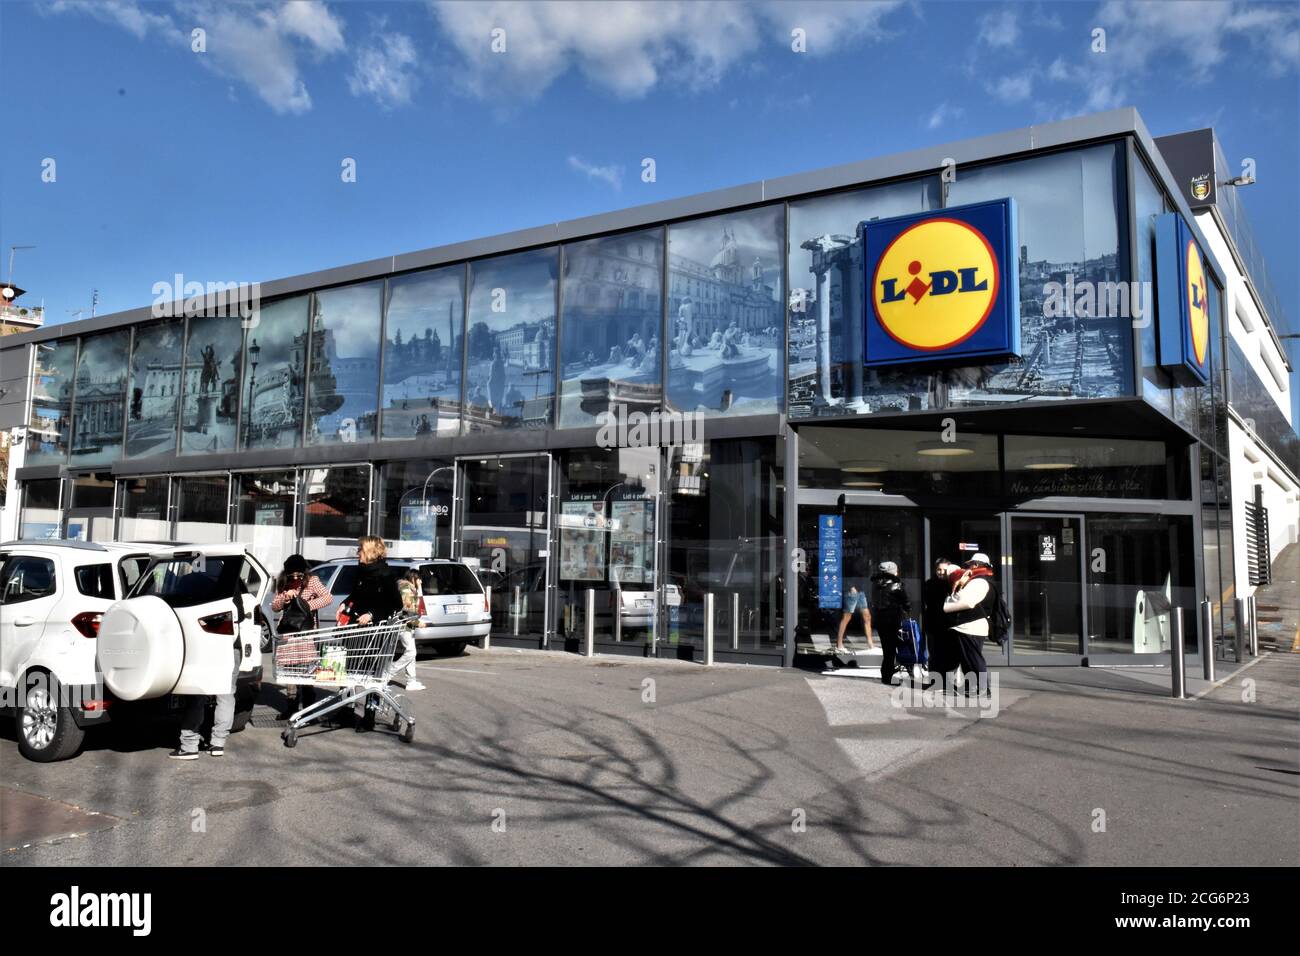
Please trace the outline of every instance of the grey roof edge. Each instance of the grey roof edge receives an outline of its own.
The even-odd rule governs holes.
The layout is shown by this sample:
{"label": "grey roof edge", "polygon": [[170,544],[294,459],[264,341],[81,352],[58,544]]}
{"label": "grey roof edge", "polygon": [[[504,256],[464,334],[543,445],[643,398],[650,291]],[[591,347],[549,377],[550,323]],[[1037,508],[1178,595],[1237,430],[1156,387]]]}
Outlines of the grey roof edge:
{"label": "grey roof edge", "polygon": [[[1172,193],[1174,180],[1134,106],[1121,108],[833,166],[553,223],[261,282],[260,295],[267,299],[335,285],[381,278],[389,275],[614,232],[805,195],[938,172],[950,158],[959,166],[1127,134],[1138,136]],[[156,318],[152,304],[5,337],[5,348],[97,332]]]}

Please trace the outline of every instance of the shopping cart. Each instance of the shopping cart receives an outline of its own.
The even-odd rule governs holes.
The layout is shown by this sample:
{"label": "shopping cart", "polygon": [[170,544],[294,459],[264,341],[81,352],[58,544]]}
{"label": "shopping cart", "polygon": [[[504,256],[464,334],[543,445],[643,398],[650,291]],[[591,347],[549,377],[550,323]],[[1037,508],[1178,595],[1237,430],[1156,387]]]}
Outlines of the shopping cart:
{"label": "shopping cart", "polygon": [[401,729],[400,738],[408,744],[414,737],[414,719],[403,696],[392,693],[386,675],[393,662],[400,634],[408,625],[405,615],[397,614],[380,623],[367,626],[331,627],[279,635],[274,633],[273,675],[275,683],[284,686],[309,686],[334,692],[291,714],[282,736],[286,746],[292,748],[297,743],[297,731],[305,725],[372,695],[376,697],[374,723],[385,723],[394,731]]}

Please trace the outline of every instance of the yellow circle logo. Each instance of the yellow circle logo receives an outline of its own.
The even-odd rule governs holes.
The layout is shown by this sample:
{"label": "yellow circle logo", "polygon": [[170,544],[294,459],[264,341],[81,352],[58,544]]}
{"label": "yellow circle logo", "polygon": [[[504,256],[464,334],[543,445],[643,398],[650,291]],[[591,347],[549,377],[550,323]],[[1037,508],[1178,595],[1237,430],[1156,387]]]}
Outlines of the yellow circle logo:
{"label": "yellow circle logo", "polygon": [[1186,249],[1186,270],[1188,314],[1193,350],[1198,365],[1205,365],[1209,341],[1208,288],[1203,262],[1194,240],[1189,240]]}
{"label": "yellow circle logo", "polygon": [[939,351],[958,345],[976,333],[988,318],[997,299],[1000,278],[996,256],[988,239],[970,223],[948,218],[935,218],[918,223],[901,232],[886,248],[877,263],[872,282],[874,312],[883,330],[903,346],[920,351]]}

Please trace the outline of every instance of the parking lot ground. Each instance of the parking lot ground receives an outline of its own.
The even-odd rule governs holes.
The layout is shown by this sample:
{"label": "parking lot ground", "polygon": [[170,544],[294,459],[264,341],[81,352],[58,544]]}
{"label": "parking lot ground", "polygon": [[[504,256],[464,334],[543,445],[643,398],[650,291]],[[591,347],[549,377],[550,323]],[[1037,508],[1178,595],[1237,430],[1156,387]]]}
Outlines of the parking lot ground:
{"label": "parking lot ground", "polygon": [[309,727],[288,750],[268,709],[228,744],[227,757],[169,762],[170,732],[100,736],[76,759],[56,764],[31,764],[17,755],[11,723],[0,730],[0,764],[11,787],[113,817],[115,824],[74,839],[51,839],[5,853],[5,865],[698,864],[914,864],[1295,865],[1299,863],[1300,655],[1274,654],[1212,688],[1199,700],[1173,701],[1151,676],[1073,668],[999,670],[995,716],[913,700],[901,708],[882,684],[790,670],[503,650],[472,650],[461,658],[425,660],[418,669],[429,690],[409,695],[417,717],[415,741],[407,746],[392,733]]}

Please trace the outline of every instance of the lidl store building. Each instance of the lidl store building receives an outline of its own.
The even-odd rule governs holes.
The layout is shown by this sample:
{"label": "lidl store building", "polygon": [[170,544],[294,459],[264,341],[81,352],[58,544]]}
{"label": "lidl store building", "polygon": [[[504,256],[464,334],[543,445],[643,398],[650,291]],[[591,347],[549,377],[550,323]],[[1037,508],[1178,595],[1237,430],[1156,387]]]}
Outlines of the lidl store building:
{"label": "lidl store building", "polygon": [[259,310],[249,318],[201,299],[158,305],[7,337],[0,352],[0,422],[16,439],[0,537],[248,542],[272,567],[296,550],[315,560],[352,553],[358,534],[381,534],[400,553],[476,558],[492,589],[494,643],[573,650],[586,624],[586,592],[594,590],[597,651],[688,658],[701,655],[710,593],[717,659],[786,664],[835,632],[843,588],[864,585],[880,560],[895,560],[915,601],[931,560],[990,554],[1013,612],[1013,637],[995,664],[1147,663],[1169,652],[1171,608],[1185,608],[1187,654],[1233,643],[1233,600],[1267,578],[1273,557],[1296,537],[1300,445],[1290,419],[1289,365],[1276,331],[1283,323],[1221,152],[1210,130],[1153,140],[1134,110],[1121,110],[261,284]]}

